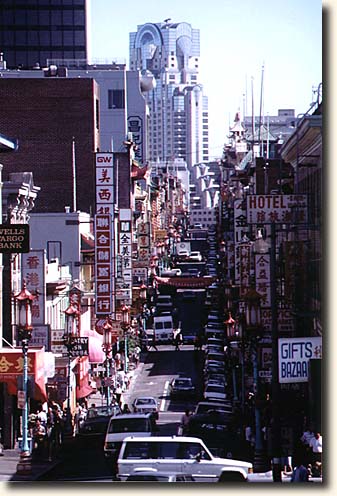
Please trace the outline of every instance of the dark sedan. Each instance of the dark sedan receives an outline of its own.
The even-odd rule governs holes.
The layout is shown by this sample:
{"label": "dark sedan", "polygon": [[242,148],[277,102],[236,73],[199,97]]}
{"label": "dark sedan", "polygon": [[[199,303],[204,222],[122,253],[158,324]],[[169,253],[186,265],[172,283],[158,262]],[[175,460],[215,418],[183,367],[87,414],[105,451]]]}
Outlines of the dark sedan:
{"label": "dark sedan", "polygon": [[77,436],[80,442],[86,441],[97,440],[104,442],[104,439],[108,424],[111,416],[117,415],[122,412],[120,408],[117,404],[112,406],[104,406],[90,407],[87,412],[86,418],[80,423],[79,430]]}
{"label": "dark sedan", "polygon": [[169,391],[171,398],[181,398],[194,397],[196,392],[195,387],[192,382],[191,378],[187,377],[179,377],[172,380],[169,385]]}

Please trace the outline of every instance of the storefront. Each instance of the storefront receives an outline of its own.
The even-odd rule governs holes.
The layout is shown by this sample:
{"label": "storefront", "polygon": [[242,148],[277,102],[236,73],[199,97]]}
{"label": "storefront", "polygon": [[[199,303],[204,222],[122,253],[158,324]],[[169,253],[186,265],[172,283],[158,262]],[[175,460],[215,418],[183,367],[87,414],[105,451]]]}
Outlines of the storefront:
{"label": "storefront", "polygon": [[[0,413],[0,425],[2,429],[3,442],[6,448],[10,448],[14,447],[20,432],[20,421],[22,410],[18,408],[17,401],[18,391],[22,391],[23,385],[23,356],[21,348],[0,348],[0,376],[1,390]],[[44,348],[33,348],[28,350],[28,387],[29,409],[33,408],[39,403],[44,403],[47,399],[46,384],[48,377],[52,377],[55,372],[55,360],[53,354],[44,350]]]}

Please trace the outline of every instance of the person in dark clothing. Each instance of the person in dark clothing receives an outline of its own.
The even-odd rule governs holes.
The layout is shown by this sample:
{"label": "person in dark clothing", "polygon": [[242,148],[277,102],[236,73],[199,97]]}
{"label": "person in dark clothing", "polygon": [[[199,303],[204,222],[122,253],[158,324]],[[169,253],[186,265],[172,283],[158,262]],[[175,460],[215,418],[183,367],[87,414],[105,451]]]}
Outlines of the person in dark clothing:
{"label": "person in dark clothing", "polygon": [[302,463],[295,467],[291,476],[291,482],[308,482],[309,480],[309,473],[307,468],[306,468]]}

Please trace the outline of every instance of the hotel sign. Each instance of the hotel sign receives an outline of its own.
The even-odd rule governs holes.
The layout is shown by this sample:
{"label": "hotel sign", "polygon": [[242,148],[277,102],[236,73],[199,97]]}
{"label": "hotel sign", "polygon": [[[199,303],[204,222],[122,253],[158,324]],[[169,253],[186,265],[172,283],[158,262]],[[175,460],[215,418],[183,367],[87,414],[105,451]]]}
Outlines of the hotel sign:
{"label": "hotel sign", "polygon": [[29,224],[2,224],[0,227],[0,253],[29,253]]}
{"label": "hotel sign", "polygon": [[307,195],[247,195],[247,222],[249,223],[266,224],[275,222],[284,224],[291,223],[303,223],[307,222]]}

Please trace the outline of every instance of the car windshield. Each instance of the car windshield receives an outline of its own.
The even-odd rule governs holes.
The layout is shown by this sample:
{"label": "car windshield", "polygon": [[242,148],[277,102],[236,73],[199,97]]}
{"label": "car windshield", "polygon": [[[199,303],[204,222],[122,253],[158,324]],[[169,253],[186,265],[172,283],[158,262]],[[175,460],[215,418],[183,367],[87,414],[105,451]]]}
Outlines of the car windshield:
{"label": "car windshield", "polygon": [[130,418],[118,419],[118,417],[110,422],[109,429],[109,433],[133,432],[150,432],[150,427],[148,419],[136,418]]}
{"label": "car windshield", "polygon": [[178,379],[174,381],[174,386],[180,386],[187,387],[192,385],[191,379]]}
{"label": "car windshield", "polygon": [[114,414],[115,410],[114,408],[108,408],[110,407],[103,408],[97,407],[99,408],[89,408],[88,412],[87,413],[87,418],[91,418],[102,417],[110,416]]}
{"label": "car windshield", "polygon": [[155,405],[156,403],[154,399],[152,398],[138,398],[135,403],[135,404],[139,406],[140,405]]}

